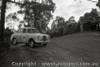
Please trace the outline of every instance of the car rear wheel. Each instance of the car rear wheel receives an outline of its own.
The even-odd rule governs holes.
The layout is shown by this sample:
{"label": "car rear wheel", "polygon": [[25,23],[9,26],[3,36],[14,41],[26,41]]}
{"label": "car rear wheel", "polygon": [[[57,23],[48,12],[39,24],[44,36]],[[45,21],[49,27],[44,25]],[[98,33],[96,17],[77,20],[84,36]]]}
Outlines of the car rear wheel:
{"label": "car rear wheel", "polygon": [[32,49],[35,45],[35,44],[34,40],[30,40],[29,43],[29,45]]}
{"label": "car rear wheel", "polygon": [[13,45],[17,45],[18,43],[16,38],[13,38],[12,43]]}
{"label": "car rear wheel", "polygon": [[47,44],[43,44],[43,46],[47,46]]}
{"label": "car rear wheel", "polygon": [[27,46],[30,44],[26,43],[24,44]]}

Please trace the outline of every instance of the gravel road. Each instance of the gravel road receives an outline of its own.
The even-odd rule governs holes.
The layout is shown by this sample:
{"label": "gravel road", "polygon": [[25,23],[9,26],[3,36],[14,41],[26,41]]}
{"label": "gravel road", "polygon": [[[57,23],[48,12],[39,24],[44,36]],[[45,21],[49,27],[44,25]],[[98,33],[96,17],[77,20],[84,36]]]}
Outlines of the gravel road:
{"label": "gravel road", "polygon": [[0,63],[0,67],[100,67],[100,33],[94,32],[86,32],[82,33],[78,33],[69,35],[61,36],[63,37],[52,38],[50,44],[49,43],[46,47],[38,46],[34,48],[29,48],[31,47],[26,46],[23,44],[18,44],[17,46],[11,45],[10,49],[9,50],[5,52],[4,56],[1,58]]}

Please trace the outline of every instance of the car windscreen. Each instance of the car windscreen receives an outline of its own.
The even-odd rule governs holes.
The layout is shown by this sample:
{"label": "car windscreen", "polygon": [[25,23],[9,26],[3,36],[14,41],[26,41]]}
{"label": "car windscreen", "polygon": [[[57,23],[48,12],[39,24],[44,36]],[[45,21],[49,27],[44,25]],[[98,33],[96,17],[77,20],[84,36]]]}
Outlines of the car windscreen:
{"label": "car windscreen", "polygon": [[35,29],[28,29],[28,33],[39,33],[39,31]]}

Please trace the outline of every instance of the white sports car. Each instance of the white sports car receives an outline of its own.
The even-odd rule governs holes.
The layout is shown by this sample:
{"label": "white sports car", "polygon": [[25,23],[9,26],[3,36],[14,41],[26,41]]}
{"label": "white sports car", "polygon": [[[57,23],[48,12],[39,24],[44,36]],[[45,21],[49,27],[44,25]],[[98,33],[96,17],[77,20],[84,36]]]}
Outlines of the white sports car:
{"label": "white sports car", "polygon": [[26,27],[27,28],[23,28],[19,29],[17,33],[12,34],[11,39],[12,43],[15,45],[21,42],[22,43],[28,44],[30,47],[33,47],[37,44],[43,44],[43,46],[45,46],[50,42],[49,39],[50,41],[50,36],[46,34],[43,34],[39,33],[39,31],[38,30],[34,28]]}

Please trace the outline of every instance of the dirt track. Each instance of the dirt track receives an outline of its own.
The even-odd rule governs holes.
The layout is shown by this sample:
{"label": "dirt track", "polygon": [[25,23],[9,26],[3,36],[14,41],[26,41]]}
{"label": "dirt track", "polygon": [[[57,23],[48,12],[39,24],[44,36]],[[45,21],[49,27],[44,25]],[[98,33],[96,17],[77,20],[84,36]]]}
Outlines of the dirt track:
{"label": "dirt track", "polygon": [[[100,34],[95,32],[86,32],[88,33],[84,32],[86,33],[81,33],[73,34],[65,36],[55,38],[51,39],[51,43],[49,44],[45,47],[37,46],[39,47],[32,48],[28,47],[23,44],[19,44],[16,46],[11,46],[10,51],[9,49],[3,57],[1,61],[0,59],[0,67],[100,67]],[[33,65],[29,65],[29,63],[31,64]],[[21,66],[18,66],[19,65]]]}

